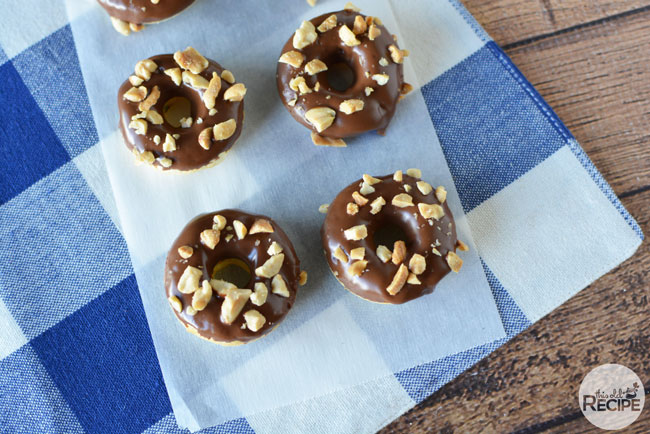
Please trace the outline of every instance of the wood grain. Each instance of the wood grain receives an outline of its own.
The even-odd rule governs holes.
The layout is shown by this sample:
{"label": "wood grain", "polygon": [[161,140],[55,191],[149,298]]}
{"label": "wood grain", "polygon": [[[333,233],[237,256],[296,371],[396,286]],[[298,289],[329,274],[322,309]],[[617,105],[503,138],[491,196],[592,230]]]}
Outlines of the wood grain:
{"label": "wood grain", "polygon": [[621,14],[641,8],[650,6],[650,1],[645,0],[496,0],[462,0],[463,3],[496,42],[503,46],[515,43],[527,39],[596,21],[612,16]]}
{"label": "wood grain", "polygon": [[[577,405],[577,390],[582,379],[592,368],[607,362],[621,363],[636,371],[648,390],[650,385],[650,245],[646,240],[632,258],[603,277],[383,430],[387,433],[458,432],[601,432],[582,417]],[[643,9],[588,26],[580,24],[648,5],[648,2],[631,1],[609,2],[602,1],[586,2],[595,8],[583,7],[579,1],[565,0],[560,8],[553,8],[554,22],[550,22],[540,3],[517,0],[480,1],[468,0],[465,4],[499,43],[511,43],[532,37],[505,50],[568,126],[646,234],[650,233],[650,72],[650,10]],[[625,431],[640,433],[650,431],[650,403],[641,418]],[[573,30],[538,38],[542,34],[573,26]],[[560,2],[551,0],[542,3],[552,6]]]}

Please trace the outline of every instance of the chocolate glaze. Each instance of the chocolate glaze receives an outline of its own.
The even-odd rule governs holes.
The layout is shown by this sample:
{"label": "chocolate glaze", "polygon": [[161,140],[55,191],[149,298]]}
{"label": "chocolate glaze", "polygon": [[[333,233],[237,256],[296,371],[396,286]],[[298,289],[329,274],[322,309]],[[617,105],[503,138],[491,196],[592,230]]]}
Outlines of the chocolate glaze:
{"label": "chocolate glaze", "polygon": [[[193,328],[200,337],[221,343],[245,343],[256,339],[266,334],[279,324],[291,308],[296,298],[300,269],[300,263],[290,240],[278,225],[268,217],[261,215],[252,215],[239,210],[229,209],[197,216],[187,224],[169,250],[166,261],[164,281],[167,297],[176,296],[182,301],[183,309],[180,313],[173,310],[177,317],[186,327]],[[210,279],[215,265],[223,259],[238,258],[248,265],[251,272],[251,278],[245,288],[253,290],[255,282],[264,282],[268,288],[267,302],[260,306],[255,306],[249,299],[232,325],[224,324],[220,318],[223,299],[214,292],[211,300],[205,309],[192,316],[187,313],[185,308],[191,305],[193,294],[181,294],[177,288],[178,281],[188,264],[203,270],[203,280]],[[254,270],[270,258],[267,250],[274,240],[282,247],[285,258],[279,274],[284,278],[291,296],[287,298],[271,292],[271,279],[256,276]],[[213,218],[218,213],[227,219],[226,229],[222,230],[220,240],[213,251],[200,243],[200,234],[203,230],[212,228]],[[256,219],[267,219],[275,229],[273,233],[248,234],[240,241],[235,234],[232,225],[234,220],[239,220],[249,229]],[[251,309],[259,311],[266,319],[264,326],[256,332],[241,328],[245,322],[243,313]],[[185,245],[193,247],[194,253],[189,259],[183,259],[178,252],[178,248]],[[234,234],[229,243],[224,238],[229,234]],[[259,240],[259,246],[254,244]]]}
{"label": "chocolate glaze", "polygon": [[132,23],[138,24],[156,22],[169,18],[179,13],[192,4],[196,0],[161,0],[158,4],[154,4],[149,0],[98,0],[99,4],[107,11],[110,16]]}
{"label": "chocolate glaze", "polygon": [[[217,98],[215,108],[218,112],[211,116],[202,99],[205,89],[196,89],[183,82],[178,87],[163,70],[179,67],[171,54],[150,57],[159,66],[152,74],[150,79],[142,83],[150,92],[156,84],[160,90],[160,96],[157,103],[152,108],[162,115],[165,103],[170,99],[176,97],[184,97],[190,101],[193,123],[190,128],[174,127],[165,121],[160,125],[149,124],[146,136],[136,134],[134,130],[128,127],[132,116],[140,113],[137,102],[132,102],[123,98],[123,94],[133,86],[127,79],[119,88],[117,97],[120,116],[119,125],[129,151],[136,147],[140,152],[151,151],[157,157],[166,157],[172,160],[172,167],[165,169],[158,161],[154,163],[159,169],[188,171],[197,169],[217,160],[222,153],[228,151],[240,135],[244,117],[244,101],[236,102],[224,101],[223,93],[232,85],[221,79],[222,87]],[[218,141],[212,140],[210,149],[206,150],[199,145],[198,138],[201,131],[229,119],[236,119],[237,125],[234,134],[226,140]],[[176,151],[163,152],[162,144],[167,134],[179,134],[180,138],[176,139]],[[210,81],[213,71],[220,75],[224,69],[216,62],[209,59],[209,66],[199,74]],[[154,141],[155,134],[161,137],[161,143],[157,145]],[[200,117],[204,122],[199,125],[196,121]]]}
{"label": "chocolate glaze", "polygon": [[[368,204],[359,207],[359,212],[355,215],[348,215],[346,209],[347,203],[353,202],[352,193],[359,190],[362,180],[355,181],[339,193],[331,204],[321,230],[322,243],[329,266],[343,286],[353,293],[363,298],[374,302],[400,304],[433,292],[435,285],[451,270],[445,259],[448,251],[455,251],[457,240],[455,223],[446,201],[440,204],[433,191],[424,196],[415,185],[419,179],[403,174],[403,182],[393,181],[393,175],[378,177],[383,181],[373,185],[375,192],[364,196],[369,200]],[[418,276],[421,285],[406,284],[396,295],[391,295],[386,291],[399,267],[390,261],[383,263],[376,255],[377,246],[373,237],[377,230],[388,224],[395,225],[401,228],[406,235],[405,241],[407,253],[403,263],[407,265],[413,254],[418,253],[426,258],[426,270]],[[345,271],[352,262],[343,263],[333,256],[333,252],[340,246],[349,258],[351,249],[365,247],[365,258],[368,262],[366,269],[359,277],[352,276]],[[417,206],[421,201],[430,204],[439,204],[443,207],[445,214],[440,220],[432,220],[433,225],[419,213]],[[365,239],[357,241],[346,240],[343,230],[362,224],[367,226],[368,235]],[[401,193],[412,195],[414,206],[400,208],[391,204],[392,198]],[[377,215],[370,214],[370,202],[382,195],[386,203]],[[439,243],[437,249],[442,256],[433,253],[432,248]],[[410,191],[406,192],[403,185],[411,185]],[[392,251],[394,246],[386,246]]]}
{"label": "chocolate glaze", "polygon": [[[316,28],[327,18],[334,13],[337,17],[338,26],[324,33],[317,31],[318,37],[315,42],[300,50],[294,49],[291,36],[282,50],[282,54],[293,50],[302,52],[306,58],[300,68],[295,68],[289,64],[278,62],[277,71],[277,86],[282,102],[296,120],[311,130],[317,131],[303,116],[307,111],[315,107],[329,107],[335,110],[337,114],[333,124],[319,134],[326,137],[343,138],[360,134],[364,132],[377,129],[381,133],[385,130],[394,114],[401,92],[403,82],[403,65],[392,62],[388,47],[393,44],[397,46],[390,32],[382,25],[378,26],[382,34],[371,42],[366,33],[357,35],[360,45],[349,47],[339,37],[339,28],[344,24],[352,30],[354,20],[357,15],[365,16],[350,10],[344,10],[322,15],[311,20]],[[355,81],[353,85],[344,91],[339,91],[329,86],[326,70],[310,77],[304,70],[304,65],[314,59],[321,59],[329,68],[333,63],[344,62],[354,71]],[[318,81],[320,84],[320,91],[301,95],[289,87],[290,80],[299,75],[303,76],[312,90]],[[364,101],[364,109],[349,115],[339,112],[340,103],[349,99],[359,99]],[[367,71],[370,75],[384,73],[390,76],[388,83],[382,86],[366,75]],[[388,66],[380,66],[379,61],[383,56],[388,62]],[[367,85],[375,90],[367,97],[365,91]],[[295,98],[299,98],[292,108],[287,103]]]}

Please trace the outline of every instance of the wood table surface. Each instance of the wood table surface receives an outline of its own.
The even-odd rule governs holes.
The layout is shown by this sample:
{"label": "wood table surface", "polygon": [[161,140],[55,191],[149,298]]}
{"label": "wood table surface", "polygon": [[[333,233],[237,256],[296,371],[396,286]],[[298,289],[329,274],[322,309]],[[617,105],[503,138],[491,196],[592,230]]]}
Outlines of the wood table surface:
{"label": "wood table surface", "polygon": [[[497,43],[502,47],[570,129],[646,235],[650,236],[650,0],[463,0],[464,4]],[[650,248],[647,239],[632,257],[470,369],[384,429],[384,433],[463,432],[602,432],[583,417],[577,405],[577,393],[581,380],[593,368],[604,363],[620,363],[635,371],[646,387],[646,401],[650,400]],[[645,411],[625,432],[650,433],[650,403],[646,403]]]}

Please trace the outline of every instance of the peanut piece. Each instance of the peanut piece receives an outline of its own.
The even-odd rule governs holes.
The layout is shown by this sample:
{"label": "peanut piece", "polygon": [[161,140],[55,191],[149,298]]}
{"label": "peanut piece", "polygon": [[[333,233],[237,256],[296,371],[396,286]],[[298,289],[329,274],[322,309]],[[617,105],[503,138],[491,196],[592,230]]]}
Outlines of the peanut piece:
{"label": "peanut piece", "polygon": [[228,291],[222,304],[221,309],[221,318],[224,323],[229,325],[233,323],[241,311],[251,295],[252,291],[248,289],[240,289],[236,288]]}
{"label": "peanut piece", "polygon": [[236,122],[233,118],[228,120],[214,125],[213,129],[213,133],[214,139],[218,141],[227,139],[231,137],[234,133],[236,129]]}
{"label": "peanut piece", "polygon": [[237,83],[228,88],[224,93],[224,100],[234,102],[242,101],[247,91],[246,86],[242,83]]}
{"label": "peanut piece", "polygon": [[189,71],[182,71],[182,81],[187,84],[188,84],[197,89],[207,89],[209,86],[209,82],[204,77]]}
{"label": "peanut piece", "polygon": [[265,283],[261,282],[257,282],[254,286],[254,291],[250,298],[252,303],[257,306],[262,306],[266,302],[268,294],[268,288]]}
{"label": "peanut piece", "polygon": [[418,179],[421,178],[421,169],[411,168],[406,171],[406,173],[407,175]]}
{"label": "peanut piece", "polygon": [[175,311],[180,313],[182,310],[182,303],[179,298],[175,296],[172,296],[168,298],[168,300],[170,304]]}
{"label": "peanut piece", "polygon": [[192,266],[187,266],[178,281],[177,287],[180,292],[184,294],[189,294],[193,293],[199,289],[199,280],[203,274],[202,270]]}
{"label": "peanut piece", "polygon": [[337,16],[334,14],[332,14],[323,21],[317,28],[319,32],[323,33],[328,31],[336,27],[337,25]]}
{"label": "peanut piece", "polygon": [[255,273],[259,277],[271,278],[278,274],[283,264],[285,254],[281,253],[276,255],[272,256],[261,266],[256,268]]}
{"label": "peanut piece", "polygon": [[250,234],[265,233],[273,233],[274,231],[273,227],[269,221],[265,219],[259,219],[255,220],[249,232]]}
{"label": "peanut piece", "polygon": [[352,240],[357,241],[366,238],[368,234],[367,231],[367,227],[364,225],[358,225],[348,229],[344,231],[344,235],[347,240]]}
{"label": "peanut piece", "polygon": [[361,195],[359,192],[356,191],[352,193],[352,197],[355,202],[360,206],[363,206],[368,203],[368,199]]}
{"label": "peanut piece", "polygon": [[156,63],[149,59],[145,59],[138,62],[135,67],[135,75],[141,78],[145,81],[149,80],[152,74],[158,67]]}
{"label": "peanut piece", "polygon": [[344,113],[349,115],[350,114],[363,110],[364,106],[364,101],[357,99],[350,99],[348,100],[344,100],[339,106],[339,110]]}
{"label": "peanut piece", "polygon": [[220,239],[220,232],[216,230],[212,229],[206,229],[200,233],[200,240],[204,245],[212,250],[216,247]]}
{"label": "peanut piece", "polygon": [[337,113],[332,109],[328,107],[317,107],[309,110],[305,113],[305,117],[308,122],[314,126],[319,133],[323,131],[329,127],[333,122]]}
{"label": "peanut piece", "polygon": [[381,31],[375,24],[371,24],[369,27],[368,32],[368,36],[369,40],[373,41],[378,37],[381,35]]}
{"label": "peanut piece", "polygon": [[422,194],[427,195],[433,190],[432,186],[428,183],[424,181],[417,181],[416,185],[418,189]]}
{"label": "peanut piece", "polygon": [[228,291],[232,289],[236,289],[236,286],[233,284],[224,280],[218,279],[212,279],[210,282],[213,289],[219,296],[224,297],[226,296]]}
{"label": "peanut piece", "polygon": [[404,193],[402,193],[393,197],[391,204],[395,206],[401,208],[409,207],[414,205],[412,201],[412,197],[408,194]]}
{"label": "peanut piece", "polygon": [[313,24],[309,21],[303,21],[299,29],[297,29],[294,35],[292,43],[294,48],[301,49],[309,45],[315,41],[318,36],[316,32]]}
{"label": "peanut piece", "polygon": [[404,241],[399,240],[394,243],[394,246],[391,260],[392,260],[393,264],[397,265],[403,262],[406,256],[406,246]]}
{"label": "peanut piece", "polygon": [[224,70],[221,74],[221,78],[230,84],[236,83],[235,82],[235,78],[232,72],[228,70]]}
{"label": "peanut piece", "polygon": [[146,99],[140,103],[138,107],[141,111],[145,112],[151,109],[152,106],[156,104],[160,96],[160,91],[157,85],[152,88],[152,89]]}
{"label": "peanut piece", "polygon": [[444,209],[440,205],[434,204],[419,203],[418,208],[421,215],[426,219],[433,218],[437,220],[444,216]]}
{"label": "peanut piece", "polygon": [[363,260],[365,256],[365,249],[364,247],[360,247],[358,248],[352,249],[350,252],[350,258],[353,260]]}
{"label": "peanut piece", "polygon": [[318,146],[341,147],[346,147],[347,145],[344,140],[340,139],[336,139],[322,136],[315,132],[311,132],[311,138],[313,143]]}
{"label": "peanut piece", "polygon": [[360,41],[356,37],[355,33],[351,30],[344,24],[339,29],[339,36],[342,41],[348,46],[356,46],[360,44]]}
{"label": "peanut piece", "polygon": [[163,151],[166,152],[172,152],[176,150],[176,143],[174,137],[169,134],[166,134],[165,140],[163,143]]}
{"label": "peanut piece", "polygon": [[383,245],[379,245],[377,248],[376,253],[377,257],[384,263],[386,263],[390,260],[392,259],[392,252],[387,247]]}
{"label": "peanut piece", "polygon": [[438,186],[435,191],[436,198],[437,198],[440,203],[444,203],[446,199],[447,195],[447,192],[443,186]]}
{"label": "peanut piece", "polygon": [[212,133],[213,129],[209,127],[202,130],[198,137],[198,141],[201,147],[206,150],[209,150],[211,145],[211,141]]}
{"label": "peanut piece", "polygon": [[170,77],[174,83],[178,86],[182,83],[182,73],[180,68],[172,68],[164,70],[164,73]]}
{"label": "peanut piece", "polygon": [[411,258],[409,262],[409,268],[412,273],[416,275],[422,274],[426,268],[426,262],[424,256],[416,253]]}
{"label": "peanut piece", "polygon": [[189,71],[194,74],[198,74],[207,68],[209,64],[208,60],[204,57],[196,50],[192,47],[187,47],[185,50],[174,53],[173,57],[177,64],[182,68]]}
{"label": "peanut piece", "polygon": [[128,91],[123,94],[123,98],[129,101],[134,102],[138,102],[143,101],[147,94],[147,88],[143,86],[138,87],[131,87]]}
{"label": "peanut piece", "polygon": [[398,293],[403,287],[406,282],[409,273],[407,267],[403,264],[401,264],[393,278],[390,285],[385,289],[390,295],[394,295]]}
{"label": "peanut piece", "polygon": [[303,270],[301,270],[301,272],[299,274],[299,278],[298,282],[300,286],[304,286],[307,283],[308,275],[307,271]]}
{"label": "peanut piece", "polygon": [[364,260],[354,261],[347,269],[348,274],[352,275],[353,276],[361,276],[361,275],[366,268],[367,266],[368,261]]}
{"label": "peanut piece", "polygon": [[340,246],[334,251],[333,255],[336,259],[340,261],[340,262],[347,263],[349,260],[347,256]]}
{"label": "peanut piece", "polygon": [[221,79],[216,72],[213,72],[212,77],[209,83],[207,88],[202,97],[204,104],[207,109],[213,109],[215,106],[217,98],[222,86]]}
{"label": "peanut piece", "polygon": [[381,196],[380,196],[373,200],[370,205],[371,207],[371,214],[375,215],[380,212],[383,207],[386,203],[385,199]]}
{"label": "peanut piece", "polygon": [[202,311],[206,307],[210,300],[212,296],[212,287],[210,283],[206,280],[204,280],[201,285],[200,289],[194,292],[192,299],[192,307],[197,311]]}
{"label": "peanut piece", "polygon": [[191,257],[192,256],[194,251],[192,247],[187,245],[185,245],[178,248],[178,253],[183,259],[187,259]]}
{"label": "peanut piece", "polygon": [[246,236],[248,231],[246,227],[242,222],[238,220],[234,220],[233,225],[236,234],[238,239],[241,240]]}
{"label": "peanut piece", "polygon": [[382,86],[386,84],[389,80],[390,77],[386,74],[374,74],[371,77],[378,85]]}
{"label": "peanut piece", "polygon": [[283,248],[276,242],[274,240],[272,244],[271,244],[267,250],[267,253],[271,256],[277,255],[283,251]]}
{"label": "peanut piece", "polygon": [[283,53],[279,59],[279,62],[288,64],[295,68],[299,68],[302,64],[304,60],[304,55],[297,51],[292,50],[287,52]]}
{"label": "peanut piece", "polygon": [[258,311],[253,309],[248,311],[244,313],[244,317],[246,324],[247,328],[254,332],[256,332],[262,328],[266,321],[266,318]]}
{"label": "peanut piece", "polygon": [[367,29],[367,24],[365,20],[362,16],[358,15],[355,18],[353,25],[353,29],[352,30],[354,34],[360,34],[364,33]]}
{"label": "peanut piece", "polygon": [[359,210],[359,206],[355,203],[350,202],[352,203],[348,203],[346,207],[346,211],[348,215],[355,215],[357,214]]}
{"label": "peanut piece", "polygon": [[273,278],[271,283],[272,293],[279,295],[286,298],[290,297],[290,293],[286,283],[284,279],[280,274],[276,274]]}
{"label": "peanut piece", "polygon": [[462,266],[463,262],[461,258],[454,252],[449,251],[446,257],[446,260],[452,271],[456,272],[455,273],[459,272]]}

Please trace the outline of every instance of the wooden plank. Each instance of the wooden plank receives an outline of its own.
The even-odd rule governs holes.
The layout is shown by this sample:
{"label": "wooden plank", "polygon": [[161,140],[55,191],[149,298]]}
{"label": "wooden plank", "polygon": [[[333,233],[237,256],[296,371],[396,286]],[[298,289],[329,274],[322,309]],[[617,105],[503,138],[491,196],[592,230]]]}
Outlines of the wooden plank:
{"label": "wooden plank", "polygon": [[465,6],[500,45],[505,45],[540,35],[554,32],[644,7],[650,6],[650,1],[645,0],[499,0],[461,0]]}
{"label": "wooden plank", "polygon": [[[384,429],[383,433],[464,432],[510,432],[531,427],[568,416],[576,419],[566,424],[572,429],[565,429],[564,423],[559,425],[558,432],[576,432],[590,429],[591,425],[581,416],[577,416],[577,390],[582,379],[590,370],[603,363],[614,362],[626,365],[637,373],[646,386],[650,386],[650,324],[648,317],[650,306],[650,243],[644,242],[635,255],[611,273],[603,277],[558,309],[512,340],[408,413]],[[624,199],[624,205],[638,217],[645,233],[650,233],[650,190]],[[650,422],[650,411],[644,411],[643,421]]]}
{"label": "wooden plank", "polygon": [[589,156],[618,194],[650,186],[650,82],[648,76],[650,62],[650,10],[595,27],[591,27],[512,49],[508,51],[513,61],[533,84],[574,134]]}

